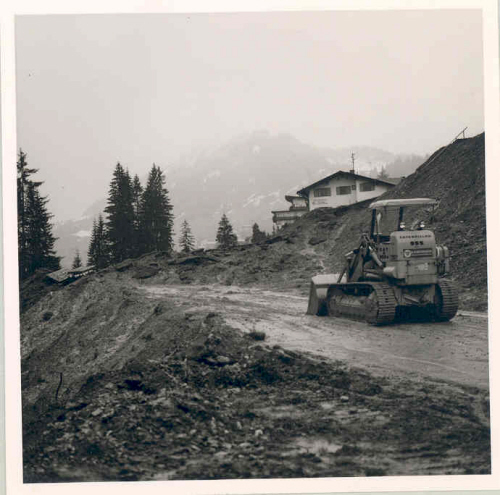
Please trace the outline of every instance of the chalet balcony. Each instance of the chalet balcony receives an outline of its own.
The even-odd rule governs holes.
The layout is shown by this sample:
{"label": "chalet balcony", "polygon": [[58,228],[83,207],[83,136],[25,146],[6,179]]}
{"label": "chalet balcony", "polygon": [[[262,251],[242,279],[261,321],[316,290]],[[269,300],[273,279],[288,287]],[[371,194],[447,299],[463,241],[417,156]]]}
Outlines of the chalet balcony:
{"label": "chalet balcony", "polygon": [[297,207],[289,210],[279,211],[273,211],[273,223],[280,224],[292,222],[303,215],[308,212],[307,207]]}

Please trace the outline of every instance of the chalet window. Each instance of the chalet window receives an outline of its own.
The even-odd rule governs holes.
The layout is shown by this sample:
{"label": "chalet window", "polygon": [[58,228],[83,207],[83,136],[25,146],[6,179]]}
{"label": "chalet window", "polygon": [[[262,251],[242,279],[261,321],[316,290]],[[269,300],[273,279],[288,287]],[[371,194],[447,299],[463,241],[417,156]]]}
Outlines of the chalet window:
{"label": "chalet window", "polygon": [[351,185],[351,190],[356,190],[356,185],[354,184]]}
{"label": "chalet window", "polygon": [[375,188],[375,184],[372,182],[364,182],[360,184],[360,192],[362,192],[373,191]]}
{"label": "chalet window", "polygon": [[314,189],[314,197],[318,197],[331,196],[331,188],[329,187],[320,187],[322,188],[318,188]]}
{"label": "chalet window", "polygon": [[351,194],[351,186],[339,186],[337,187],[336,188],[336,194],[338,195],[342,195]]}

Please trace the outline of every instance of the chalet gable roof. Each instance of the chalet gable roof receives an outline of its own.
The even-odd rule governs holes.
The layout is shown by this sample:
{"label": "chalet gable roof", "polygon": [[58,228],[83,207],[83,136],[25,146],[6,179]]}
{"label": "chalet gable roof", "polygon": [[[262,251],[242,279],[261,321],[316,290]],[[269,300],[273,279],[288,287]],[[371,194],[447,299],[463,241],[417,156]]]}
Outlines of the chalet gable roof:
{"label": "chalet gable roof", "polygon": [[308,191],[313,188],[325,182],[329,181],[334,178],[340,177],[344,177],[349,178],[356,180],[360,180],[372,182],[378,184],[386,185],[394,187],[394,183],[385,180],[364,176],[350,172],[342,171],[338,171],[312,184],[301,189],[296,193],[302,196],[307,195]]}

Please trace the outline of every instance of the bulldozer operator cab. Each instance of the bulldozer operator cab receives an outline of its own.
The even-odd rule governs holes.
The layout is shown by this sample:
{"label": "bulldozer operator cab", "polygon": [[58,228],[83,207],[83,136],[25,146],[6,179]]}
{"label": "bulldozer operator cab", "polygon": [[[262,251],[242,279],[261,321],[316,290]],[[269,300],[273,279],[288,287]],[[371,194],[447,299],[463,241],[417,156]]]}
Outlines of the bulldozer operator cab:
{"label": "bulldozer operator cab", "polygon": [[383,267],[383,274],[400,284],[430,284],[436,282],[436,277],[445,273],[448,267],[448,252],[447,248],[436,245],[434,233],[425,226],[431,221],[434,208],[437,204],[436,200],[425,198],[381,200],[371,204],[372,216],[370,237],[375,246],[377,256]]}
{"label": "bulldozer operator cab", "polygon": [[[390,237],[393,232],[423,230],[432,219],[432,213],[437,203],[435,200],[426,198],[415,198],[403,200],[383,200],[374,202],[369,206],[372,210],[372,217],[370,234],[370,238],[377,243],[390,241]],[[411,207],[413,213],[406,218],[406,210]]]}

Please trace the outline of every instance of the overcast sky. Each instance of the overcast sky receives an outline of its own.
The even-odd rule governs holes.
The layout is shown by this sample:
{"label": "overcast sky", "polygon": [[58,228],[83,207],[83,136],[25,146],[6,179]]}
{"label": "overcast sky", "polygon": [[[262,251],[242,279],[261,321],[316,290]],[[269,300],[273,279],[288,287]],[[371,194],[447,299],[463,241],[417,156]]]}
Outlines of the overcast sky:
{"label": "overcast sky", "polygon": [[145,174],[153,162],[163,167],[194,146],[221,143],[235,135],[259,129],[289,133],[305,143],[336,148],[354,145],[375,146],[393,152],[426,154],[447,143],[466,125],[470,136],[484,131],[481,11],[432,10],[428,11],[344,12],[299,12],[277,13],[38,16],[17,17],[16,28],[16,50],[18,146],[28,153],[29,165],[38,168],[56,221],[76,217],[95,200],[106,195],[113,168],[118,159],[134,173]]}

